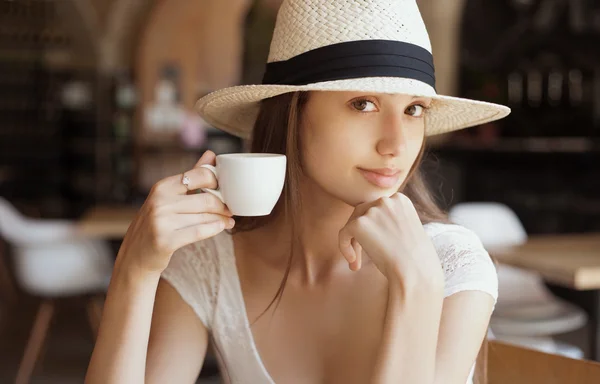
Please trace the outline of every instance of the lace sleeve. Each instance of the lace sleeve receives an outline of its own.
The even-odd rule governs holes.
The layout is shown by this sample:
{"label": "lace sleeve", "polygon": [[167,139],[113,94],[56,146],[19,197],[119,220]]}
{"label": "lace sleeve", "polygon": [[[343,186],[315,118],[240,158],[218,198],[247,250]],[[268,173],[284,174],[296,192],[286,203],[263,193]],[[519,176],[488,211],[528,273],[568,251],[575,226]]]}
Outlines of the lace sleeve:
{"label": "lace sleeve", "polygon": [[171,284],[178,292],[182,298],[195,312],[208,330],[212,329],[212,320],[215,307],[218,287],[219,267],[217,258],[214,254],[214,250],[209,241],[204,241],[186,246],[176,251],[172,257],[168,267],[162,272],[162,278]]}
{"label": "lace sleeve", "polygon": [[475,233],[463,227],[456,225],[438,225],[437,232],[432,239],[441,261],[445,277],[445,289],[444,296],[447,297],[460,291],[477,290],[490,294],[496,303],[498,295],[498,279],[496,269],[488,253]]}

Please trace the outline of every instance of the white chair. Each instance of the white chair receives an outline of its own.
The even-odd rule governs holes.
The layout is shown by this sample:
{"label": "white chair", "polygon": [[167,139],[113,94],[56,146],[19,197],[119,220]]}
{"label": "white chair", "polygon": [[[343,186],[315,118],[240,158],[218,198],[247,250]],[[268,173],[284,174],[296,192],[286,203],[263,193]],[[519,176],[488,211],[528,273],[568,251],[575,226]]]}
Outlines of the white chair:
{"label": "white chair", "polygon": [[[497,265],[499,284],[499,295],[497,304],[490,323],[490,327],[496,339],[551,353],[559,354],[573,358],[583,358],[582,349],[553,339],[553,335],[569,332],[583,327],[587,321],[587,314],[580,308],[555,296],[545,285],[541,276],[534,272],[501,264]],[[527,234],[516,213],[504,204],[490,202],[457,203],[449,212],[450,220],[475,232],[487,249],[502,246],[514,246],[522,244],[527,240]]]}
{"label": "white chair", "polygon": [[54,311],[56,299],[75,296],[92,295],[87,307],[89,320],[95,337],[100,318],[102,305],[97,295],[104,293],[108,287],[114,262],[107,242],[83,237],[77,233],[76,225],[68,221],[35,219],[24,217],[6,200],[0,197],[0,234],[11,247],[14,260],[14,272],[16,281],[23,290],[42,299],[17,375],[16,383],[28,383],[45,340]]}

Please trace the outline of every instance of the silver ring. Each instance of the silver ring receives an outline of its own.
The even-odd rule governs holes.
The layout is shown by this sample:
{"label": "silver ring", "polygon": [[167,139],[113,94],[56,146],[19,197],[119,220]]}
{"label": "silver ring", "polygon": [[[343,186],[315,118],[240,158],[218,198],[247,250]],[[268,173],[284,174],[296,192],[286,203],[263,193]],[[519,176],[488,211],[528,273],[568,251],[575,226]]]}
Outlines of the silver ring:
{"label": "silver ring", "polygon": [[189,192],[189,187],[190,181],[189,177],[184,173],[183,172],[181,182],[186,188]]}

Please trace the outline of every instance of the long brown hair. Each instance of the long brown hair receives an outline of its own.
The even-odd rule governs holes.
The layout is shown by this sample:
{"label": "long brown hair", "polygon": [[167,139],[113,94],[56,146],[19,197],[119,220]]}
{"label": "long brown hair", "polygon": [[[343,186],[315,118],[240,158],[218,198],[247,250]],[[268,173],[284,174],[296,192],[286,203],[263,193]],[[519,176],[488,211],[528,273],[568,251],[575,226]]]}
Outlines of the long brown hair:
{"label": "long brown hair", "polygon": [[[285,154],[287,158],[287,167],[286,178],[283,191],[271,215],[259,217],[236,217],[236,224],[234,232],[250,231],[268,224],[278,215],[282,214],[292,218],[291,223],[292,235],[299,224],[297,220],[302,208],[302,203],[299,193],[299,184],[302,173],[299,129],[304,110],[310,96],[309,92],[295,92],[284,94],[263,100],[255,123],[249,149],[253,153],[272,153]],[[446,214],[437,204],[428,188],[421,171],[421,166],[425,151],[424,145],[401,189],[413,203],[423,224],[434,222],[449,222]],[[287,267],[281,283],[275,296],[265,310],[255,321],[267,312],[272,305],[281,299],[292,264],[293,250],[288,259]],[[478,380],[477,384],[482,384],[486,382]]]}

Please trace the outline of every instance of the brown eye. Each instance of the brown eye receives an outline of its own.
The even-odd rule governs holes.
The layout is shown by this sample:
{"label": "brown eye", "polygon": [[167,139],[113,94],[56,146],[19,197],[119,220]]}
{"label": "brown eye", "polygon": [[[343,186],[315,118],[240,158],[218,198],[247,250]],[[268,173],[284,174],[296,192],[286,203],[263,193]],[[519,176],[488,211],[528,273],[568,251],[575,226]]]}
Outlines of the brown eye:
{"label": "brown eye", "polygon": [[422,116],[423,113],[425,108],[421,105],[420,105],[417,104],[409,106],[406,110],[406,114],[407,114],[414,117],[418,117]]}
{"label": "brown eye", "polygon": [[370,112],[376,110],[374,103],[366,99],[358,99],[360,100],[356,100],[351,103],[354,109],[355,109],[362,112]]}

